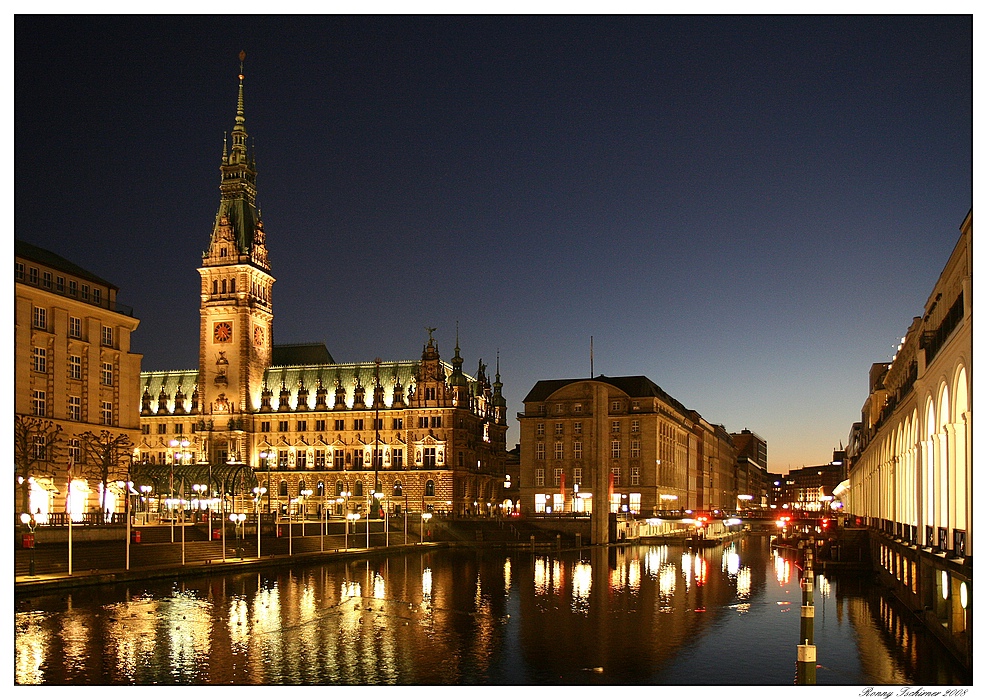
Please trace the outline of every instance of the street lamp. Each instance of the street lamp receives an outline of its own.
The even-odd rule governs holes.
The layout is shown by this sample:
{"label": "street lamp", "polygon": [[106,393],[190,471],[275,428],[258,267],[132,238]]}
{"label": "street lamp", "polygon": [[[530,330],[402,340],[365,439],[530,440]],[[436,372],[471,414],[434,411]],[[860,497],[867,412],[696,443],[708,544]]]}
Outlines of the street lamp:
{"label": "street lamp", "polygon": [[425,526],[432,517],[432,513],[428,512],[423,512],[421,516],[422,518],[421,537],[421,541],[423,543]]}
{"label": "street lamp", "polygon": [[354,522],[360,518],[359,514],[347,512],[346,515],[345,536],[344,549],[348,550],[348,539],[350,524],[350,522]]}
{"label": "street lamp", "polygon": [[243,553],[241,543],[241,539],[244,522],[246,518],[246,513],[231,513],[229,517],[231,522],[234,524],[236,540],[236,546],[239,557],[243,560]]}
{"label": "street lamp", "polygon": [[299,491],[299,495],[301,500],[302,515],[301,513],[302,523],[302,537],[305,537],[305,521],[307,517],[307,511],[305,501],[305,499],[313,493],[312,489],[305,488]]}
{"label": "street lamp", "polygon": [[146,523],[150,520],[149,513],[149,496],[153,489],[150,485],[141,485],[140,490],[143,495],[142,496],[144,504],[144,522]]}
{"label": "street lamp", "polygon": [[[186,458],[192,456],[184,451],[191,443],[186,439],[173,439],[168,443],[172,449],[172,456],[170,473],[169,488],[170,495],[174,500],[174,467],[176,459],[182,459],[181,464],[185,464]],[[174,518],[172,518],[171,525],[171,540],[174,544]]]}
{"label": "street lamp", "polygon": [[255,510],[257,529],[257,554],[259,560],[261,557],[261,532],[260,509],[260,502],[267,489],[263,487],[254,487],[253,489],[255,506]]}
{"label": "street lamp", "polygon": [[35,550],[35,530],[37,523],[35,515],[27,513],[21,513],[20,517],[21,523],[28,527],[30,532],[29,541],[29,547],[31,551],[29,574],[34,577],[36,573]]}
{"label": "street lamp", "polygon": [[[381,508],[381,501],[385,495],[381,491],[380,485],[378,482],[375,492],[373,493],[374,505],[374,517],[376,518],[380,512]],[[384,521],[384,529],[386,533],[386,512],[385,510]],[[368,533],[369,531],[369,517],[368,519]]]}

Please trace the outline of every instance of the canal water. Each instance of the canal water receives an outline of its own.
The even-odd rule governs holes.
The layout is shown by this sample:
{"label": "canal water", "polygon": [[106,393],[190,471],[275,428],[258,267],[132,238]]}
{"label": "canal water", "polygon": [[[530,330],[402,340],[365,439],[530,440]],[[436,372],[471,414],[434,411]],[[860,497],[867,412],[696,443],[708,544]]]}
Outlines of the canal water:
{"label": "canal water", "polygon": [[[15,600],[15,682],[19,684],[119,685],[126,684],[204,684],[627,685],[791,686],[795,681],[801,594],[797,565],[771,549],[768,536],[753,536],[695,553],[677,546],[643,546],[539,552],[492,549],[442,549],[256,572],[73,590]],[[826,576],[816,573],[814,595],[818,685],[957,685],[971,682],[931,638],[912,626],[906,612],[882,600],[868,583],[852,575]]]}

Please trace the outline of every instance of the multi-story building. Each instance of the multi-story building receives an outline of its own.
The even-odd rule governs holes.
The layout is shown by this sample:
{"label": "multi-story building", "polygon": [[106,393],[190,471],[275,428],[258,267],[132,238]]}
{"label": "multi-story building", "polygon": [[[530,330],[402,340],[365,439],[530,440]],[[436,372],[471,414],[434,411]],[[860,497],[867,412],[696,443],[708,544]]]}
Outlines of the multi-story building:
{"label": "multi-story building", "polygon": [[[225,497],[239,509],[256,488],[265,490],[261,506],[279,512],[328,512],[340,515],[346,510],[379,513],[382,509],[466,513],[494,508],[505,474],[507,411],[498,369],[492,383],[481,360],[475,375],[464,373],[458,338],[452,361],[442,360],[431,327],[419,360],[336,363],[324,344],[273,345],[273,277],[264,226],[256,205],[256,168],[248,147],[243,101],[243,78],[240,74],[236,117],[229,149],[224,148],[221,166],[220,204],[209,243],[202,259],[198,368],[182,371],[146,372],[141,375],[141,434],[138,446],[144,485],[160,496],[193,486],[206,487],[214,498]],[[150,508],[161,507],[151,496]]]}
{"label": "multi-story building", "polygon": [[[51,513],[73,512],[78,516],[95,509],[116,508],[118,470],[125,472],[123,459],[111,469],[112,483],[98,479],[87,458],[85,433],[98,438],[105,430],[110,441],[120,438],[120,444],[136,443],[139,432],[139,379],[141,355],[131,352],[131,335],[139,324],[132,309],[117,302],[118,287],[54,253],[19,240],[15,242],[14,366],[15,372],[15,466],[21,497],[16,505],[46,522]],[[66,500],[69,460],[74,465],[71,503]],[[106,498],[100,497],[103,482],[110,487]]]}
{"label": "multi-story building", "polygon": [[660,511],[734,509],[737,503],[734,470],[737,450],[724,427],[710,424],[694,411],[686,408],[645,376],[607,377],[602,375],[592,379],[545,380],[537,382],[524,400],[524,413],[519,414],[521,437],[521,502],[523,510],[536,513],[590,512],[601,503],[612,512],[651,515]]}
{"label": "multi-story building", "polygon": [[869,376],[870,392],[862,407],[861,420],[852,427],[847,451],[849,487],[842,495],[847,512],[871,529],[873,544],[880,552],[878,561],[888,583],[910,608],[924,611],[930,629],[968,664],[972,661],[973,451],[972,375],[973,371],[972,210],[962,222],[960,237],[926,303],[922,315],[914,318],[891,362],[872,365]]}
{"label": "multi-story building", "polygon": [[747,428],[738,433],[731,434],[737,453],[737,459],[735,471],[736,489],[738,496],[738,509],[756,508],[758,509],[767,508],[769,504],[769,480],[767,470],[767,442],[761,437]]}

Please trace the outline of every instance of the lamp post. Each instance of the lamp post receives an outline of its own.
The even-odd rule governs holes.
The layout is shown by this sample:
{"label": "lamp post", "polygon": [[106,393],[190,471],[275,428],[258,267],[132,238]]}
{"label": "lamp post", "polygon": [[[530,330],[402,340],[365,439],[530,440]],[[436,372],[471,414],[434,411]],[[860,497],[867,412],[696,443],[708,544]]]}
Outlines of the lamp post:
{"label": "lamp post", "polygon": [[141,485],[140,488],[142,495],[144,506],[144,519],[145,525],[149,520],[149,496],[153,489],[150,485]]}
{"label": "lamp post", "polygon": [[[174,467],[177,459],[181,459],[183,465],[186,457],[185,449],[190,445],[188,439],[173,439],[168,443],[172,449],[172,455],[169,484],[169,495],[174,499]],[[171,542],[174,543],[174,518],[171,519]]]}
{"label": "lamp post", "polygon": [[300,496],[302,512],[301,516],[302,520],[302,537],[305,537],[305,521],[307,517],[307,513],[306,498],[310,496],[313,492],[312,489],[305,488],[299,491],[299,496]]}
{"label": "lamp post", "polygon": [[36,575],[35,546],[35,530],[37,523],[35,516],[29,513],[21,513],[20,518],[21,522],[29,529],[30,535],[30,547],[31,553],[29,569],[29,573],[32,577]]}
{"label": "lamp post", "polygon": [[[264,450],[259,453],[259,457],[264,461],[266,467],[267,477],[267,483],[270,487],[270,461],[274,458],[275,454],[272,450]],[[270,515],[271,509],[271,502],[270,504],[271,496],[268,492],[268,512]]]}
{"label": "lamp post", "polygon": [[262,497],[267,490],[265,487],[254,487],[253,490],[254,496],[257,533],[257,556],[259,560],[261,557],[261,529],[260,508],[260,504]]}
{"label": "lamp post", "polygon": [[424,532],[426,524],[431,520],[432,514],[429,512],[423,512],[421,516],[422,517],[421,538],[421,542],[425,541],[424,540]]}
{"label": "lamp post", "polygon": [[236,548],[241,561],[244,558],[242,549],[241,540],[243,525],[246,518],[246,513],[231,513],[229,517],[231,522],[234,524],[236,540]]}
{"label": "lamp post", "polygon": [[[374,517],[376,518],[380,511],[380,506],[381,500],[384,496],[380,489],[380,485],[378,484],[375,491],[373,495],[374,503],[375,504]],[[386,515],[385,513],[384,523],[385,533],[386,531]],[[369,531],[369,518],[368,520],[368,533]]]}
{"label": "lamp post", "polygon": [[350,523],[355,521],[359,519],[359,514],[347,512],[346,514],[345,535],[344,549],[348,551],[348,538],[350,526]]}

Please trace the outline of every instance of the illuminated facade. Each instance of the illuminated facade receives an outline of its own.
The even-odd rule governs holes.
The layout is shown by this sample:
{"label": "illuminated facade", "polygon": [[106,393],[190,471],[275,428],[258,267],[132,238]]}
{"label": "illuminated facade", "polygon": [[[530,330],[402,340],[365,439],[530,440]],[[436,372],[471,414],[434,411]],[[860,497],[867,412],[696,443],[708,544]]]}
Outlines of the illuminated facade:
{"label": "illuminated facade", "polygon": [[962,223],[960,237],[927,302],[922,316],[914,318],[891,362],[874,364],[870,371],[870,392],[861,410],[861,421],[852,427],[847,451],[849,488],[844,495],[846,510],[877,533],[881,566],[900,597],[906,598],[912,609],[925,610],[932,628],[962,658],[972,653],[973,459],[972,373],[973,369],[972,210]]}
{"label": "illuminated facade", "polygon": [[431,510],[456,513],[484,511],[494,506],[504,479],[507,421],[499,368],[492,383],[481,360],[475,375],[465,374],[458,344],[450,361],[442,360],[431,328],[419,360],[337,363],[322,344],[276,346],[273,342],[272,276],[263,223],[256,205],[256,168],[248,149],[241,74],[235,124],[229,149],[224,145],[221,167],[220,204],[209,245],[202,257],[198,369],[183,371],[146,372],[141,375],[141,432],[138,457],[157,492],[174,489],[177,472],[196,482],[212,479],[212,492],[229,494],[239,478],[242,489],[267,488],[263,504],[276,512],[368,512],[374,492],[384,494],[379,507],[394,512]]}
{"label": "illuminated facade", "polygon": [[695,412],[684,407],[645,376],[607,377],[601,375],[593,379],[547,380],[538,382],[524,399],[524,413],[518,414],[521,432],[521,504],[525,511],[540,513],[592,512],[602,498],[611,511],[649,516],[658,511],[734,509],[737,504],[735,470],[736,450],[731,437],[722,426],[712,425]]}
{"label": "illuminated facade", "polygon": [[[135,444],[139,435],[139,379],[141,355],[130,351],[131,335],[139,323],[130,308],[117,302],[117,287],[58,255],[22,241],[15,241],[14,365],[15,377],[15,444],[21,436],[29,443],[19,448],[15,445],[15,463],[30,462],[19,477],[29,480],[30,511],[45,523],[50,513],[70,510],[80,515],[99,506],[98,484],[87,478],[80,434],[107,431],[114,435],[126,435]],[[45,446],[42,433],[18,435],[18,419],[49,421],[60,432],[53,443]],[[66,508],[67,469],[70,457],[75,465],[72,507]]]}

